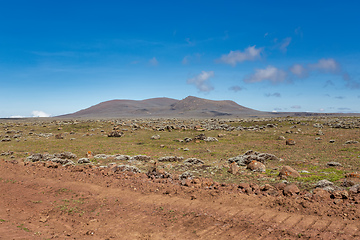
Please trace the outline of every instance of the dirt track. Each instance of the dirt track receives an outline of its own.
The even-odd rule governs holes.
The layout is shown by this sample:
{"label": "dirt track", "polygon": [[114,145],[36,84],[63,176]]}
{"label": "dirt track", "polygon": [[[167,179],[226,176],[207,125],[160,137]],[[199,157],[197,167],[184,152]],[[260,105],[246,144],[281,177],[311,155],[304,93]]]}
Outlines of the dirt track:
{"label": "dirt track", "polygon": [[[151,180],[144,174],[121,173],[115,174],[86,167],[58,168],[46,166],[42,163],[31,163],[27,165],[20,161],[0,161],[1,188],[0,209],[0,239],[47,239],[51,238],[68,239],[263,239],[314,239],[360,239],[359,222],[357,218],[359,207],[357,200],[328,200],[303,202],[300,196],[289,197],[277,196],[249,195],[241,193],[233,186],[224,186],[216,190],[181,186],[171,180],[159,179]],[[350,206],[346,211],[338,205]]]}

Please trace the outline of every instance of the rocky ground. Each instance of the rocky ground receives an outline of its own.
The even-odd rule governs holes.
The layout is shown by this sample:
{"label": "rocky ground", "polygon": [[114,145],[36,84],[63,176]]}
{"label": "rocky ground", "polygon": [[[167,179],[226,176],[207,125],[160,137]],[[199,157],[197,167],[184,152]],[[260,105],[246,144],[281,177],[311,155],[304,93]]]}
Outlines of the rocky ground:
{"label": "rocky ground", "polygon": [[360,239],[360,200],[359,153],[359,120],[355,118],[337,119],[285,119],[248,120],[235,121],[197,120],[176,121],[172,120],[133,120],[126,122],[106,121],[75,123],[55,122],[2,122],[2,134],[5,141],[1,142],[0,171],[0,239],[179,239]]}

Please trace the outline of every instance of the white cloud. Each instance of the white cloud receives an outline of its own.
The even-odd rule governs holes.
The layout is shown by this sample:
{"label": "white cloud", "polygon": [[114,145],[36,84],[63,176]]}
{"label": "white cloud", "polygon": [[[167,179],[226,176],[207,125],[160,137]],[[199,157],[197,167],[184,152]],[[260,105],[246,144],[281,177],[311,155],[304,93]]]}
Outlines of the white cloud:
{"label": "white cloud", "polygon": [[254,46],[247,47],[243,52],[236,50],[238,51],[231,51],[229,52],[231,53],[222,55],[220,59],[217,60],[220,62],[221,62],[235,66],[237,63],[245,61],[253,61],[257,59],[261,58],[261,54],[263,50],[263,48],[256,48],[255,44]]}
{"label": "white cloud", "polygon": [[309,67],[311,70],[315,70],[326,73],[338,73],[341,69],[339,63],[337,63],[334,59],[330,58],[326,59],[322,58],[324,59],[320,59],[317,63],[313,64],[310,64]]}
{"label": "white cloud", "polygon": [[155,66],[159,65],[158,64],[158,62],[156,58],[154,56],[153,58],[149,60],[150,65]]}
{"label": "white cloud", "polygon": [[13,115],[15,116],[10,116],[10,118],[25,118],[25,116],[17,115]]}
{"label": "white cloud", "polygon": [[283,39],[279,46],[279,48],[282,52],[286,53],[287,52],[287,48],[291,42],[292,38],[290,37],[286,37],[288,38]]}
{"label": "white cloud", "polygon": [[244,79],[244,81],[249,83],[260,82],[267,80],[273,83],[274,84],[285,81],[287,77],[287,73],[284,71],[279,69],[272,66],[268,66],[264,69],[255,69],[255,73]]}
{"label": "white cloud", "polygon": [[207,71],[209,72],[203,71],[201,73],[193,78],[191,78],[187,80],[187,84],[194,84],[200,92],[209,92],[213,90],[214,89],[209,82],[209,78],[214,77],[214,72],[212,71]]}
{"label": "white cloud", "polygon": [[46,113],[42,111],[41,111],[36,110],[32,111],[32,117],[49,117],[52,115],[47,113]]}
{"label": "white cloud", "polygon": [[308,76],[308,70],[301,65],[299,64],[294,64],[291,68],[290,66],[290,71],[295,75],[300,78],[304,78]]}

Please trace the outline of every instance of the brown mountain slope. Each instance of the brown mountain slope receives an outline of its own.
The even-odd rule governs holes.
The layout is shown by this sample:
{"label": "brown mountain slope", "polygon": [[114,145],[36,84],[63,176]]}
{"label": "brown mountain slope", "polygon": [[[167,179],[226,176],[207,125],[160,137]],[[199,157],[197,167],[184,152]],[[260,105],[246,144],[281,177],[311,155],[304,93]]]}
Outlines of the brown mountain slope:
{"label": "brown mountain slope", "polygon": [[231,116],[235,117],[239,116],[262,115],[263,112],[244,107],[232,101],[224,100],[226,101],[216,101],[190,96],[182,100],[178,100],[169,98],[155,98],[143,100],[114,100],[103,102],[98,104],[71,114],[63,115],[58,117],[95,118],[105,118],[128,117],[208,117]]}

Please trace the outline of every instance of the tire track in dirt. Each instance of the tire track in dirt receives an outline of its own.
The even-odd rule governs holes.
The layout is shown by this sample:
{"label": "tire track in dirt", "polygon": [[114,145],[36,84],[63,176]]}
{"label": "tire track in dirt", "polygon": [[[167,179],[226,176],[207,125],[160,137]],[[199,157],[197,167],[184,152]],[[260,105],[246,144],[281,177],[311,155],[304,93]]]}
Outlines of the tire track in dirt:
{"label": "tire track in dirt", "polygon": [[[87,220],[79,218],[74,224],[72,217],[62,213],[52,216],[48,222],[50,230],[44,234],[61,236],[84,237],[90,230],[99,235],[121,239],[131,238],[136,239],[195,239],[271,239],[286,238],[290,239],[309,238],[332,239],[336,238],[347,239],[355,239],[359,234],[359,224],[353,221],[345,220],[339,217],[317,216],[284,212],[262,206],[266,199],[251,195],[240,194],[225,195],[214,199],[203,197],[199,193],[198,198],[191,200],[189,196],[165,195],[161,193],[142,193],[133,189],[137,188],[136,183],[123,184],[133,186],[132,190],[127,187],[108,187],[101,179],[96,183],[89,180],[75,181],[76,173],[63,171],[62,174],[53,174],[43,169],[39,171],[44,171],[41,178],[35,177],[36,169],[29,173],[24,172],[25,167],[18,167],[10,171],[5,168],[0,168],[0,174],[19,183],[11,185],[32,199],[39,196],[39,191],[46,191],[50,198],[54,198],[60,189],[66,189],[70,192],[65,192],[63,198],[69,198],[71,194],[84,195],[100,215]],[[11,238],[38,239],[29,233],[20,230],[11,224],[22,221],[27,221],[34,229],[37,223],[30,219],[39,219],[40,212],[29,213],[33,208],[28,199],[18,198],[14,195],[0,200],[1,206],[10,205],[13,201],[20,206],[16,207],[17,211],[21,210],[21,205],[27,212],[22,215],[12,215],[22,217],[0,225],[0,232]],[[56,214],[60,211],[44,199],[43,201],[44,211]],[[50,229],[56,224],[63,226],[57,230]],[[8,183],[1,183],[2,187],[6,188]],[[117,199],[121,204],[113,204]],[[94,218],[98,222],[91,222]],[[3,209],[0,213],[5,214]]]}

